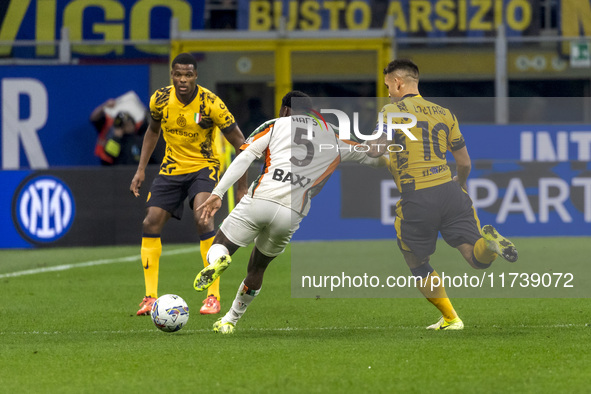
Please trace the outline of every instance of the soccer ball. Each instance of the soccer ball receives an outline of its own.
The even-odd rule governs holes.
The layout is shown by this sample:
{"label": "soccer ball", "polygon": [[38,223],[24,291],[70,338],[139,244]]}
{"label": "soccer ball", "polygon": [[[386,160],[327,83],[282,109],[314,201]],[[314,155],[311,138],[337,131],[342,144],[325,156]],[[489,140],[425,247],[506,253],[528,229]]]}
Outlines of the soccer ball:
{"label": "soccer ball", "polygon": [[157,328],[165,332],[172,332],[179,331],[187,322],[189,318],[189,309],[185,301],[180,296],[171,294],[167,294],[158,298],[154,303],[151,310],[151,314],[152,320]]}

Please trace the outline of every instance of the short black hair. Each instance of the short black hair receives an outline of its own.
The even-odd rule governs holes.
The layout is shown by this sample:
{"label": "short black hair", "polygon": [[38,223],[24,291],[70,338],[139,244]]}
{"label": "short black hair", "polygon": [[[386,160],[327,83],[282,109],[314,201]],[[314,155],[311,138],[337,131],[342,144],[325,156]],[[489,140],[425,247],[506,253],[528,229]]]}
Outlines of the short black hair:
{"label": "short black hair", "polygon": [[413,61],[409,59],[398,59],[391,61],[383,71],[384,75],[386,75],[396,71],[403,71],[409,76],[417,80],[419,79],[419,69],[417,65]]}
{"label": "short black hair", "polygon": [[197,70],[197,63],[194,57],[189,53],[184,52],[176,56],[172,62],[171,66],[173,69],[176,64],[190,65],[193,65],[195,70]]}
{"label": "short black hair", "polygon": [[312,107],[312,101],[309,95],[297,90],[293,90],[288,93],[283,97],[282,102],[282,106],[288,107],[291,108],[292,106],[292,101],[291,103],[292,98],[300,98],[305,99],[298,102],[303,102],[305,109],[313,108]]}

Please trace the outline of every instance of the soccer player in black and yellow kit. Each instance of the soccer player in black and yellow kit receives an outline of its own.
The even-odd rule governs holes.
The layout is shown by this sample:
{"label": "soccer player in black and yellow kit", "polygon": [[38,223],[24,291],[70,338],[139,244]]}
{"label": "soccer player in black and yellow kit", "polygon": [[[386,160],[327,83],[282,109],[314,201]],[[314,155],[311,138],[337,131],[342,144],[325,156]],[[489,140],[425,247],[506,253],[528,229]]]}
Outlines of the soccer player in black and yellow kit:
{"label": "soccer player in black and yellow kit", "polygon": [[[503,237],[489,224],[480,229],[480,224],[471,200],[466,191],[466,182],[471,169],[471,162],[464,139],[459,129],[457,118],[447,109],[426,100],[420,95],[418,90],[419,68],[410,60],[401,59],[390,62],[384,71],[385,79],[391,102],[382,109],[380,115],[384,120],[383,125],[387,125],[387,113],[401,113],[414,115],[417,121],[415,126],[408,129],[414,139],[400,129],[395,130],[392,141],[387,141],[387,133],[373,144],[373,156],[380,155],[388,144],[396,144],[389,154],[389,167],[401,196],[396,208],[395,228],[399,247],[413,275],[422,279],[417,281],[417,286],[421,292],[442,314],[441,320],[426,328],[436,330],[460,330],[465,326],[454,309],[441,282],[432,280],[437,274],[429,263],[430,257],[435,251],[438,232],[450,246],[457,248],[469,264],[476,269],[487,269],[499,254],[509,262],[517,261],[517,251],[513,243]],[[457,164],[457,175],[452,177],[445,153],[450,150]],[[405,119],[399,118],[396,123],[409,123],[410,117]],[[404,149],[399,152],[401,145]]]}
{"label": "soccer player in black and yellow kit", "polygon": [[[151,97],[150,108],[151,119],[143,142],[140,161],[129,190],[137,197],[145,176],[145,168],[158,140],[161,128],[166,145],[166,151],[159,173],[153,182],[146,203],[147,211],[143,224],[141,255],[145,281],[146,294],[136,315],[149,314],[152,305],[157,298],[159,261],[162,249],[160,235],[163,227],[170,217],[181,219],[184,200],[188,197],[200,239],[200,251],[205,267],[207,263],[206,257],[215,235],[213,222],[206,223],[201,218],[201,212],[196,209],[207,199],[218,181],[220,163],[216,156],[214,139],[218,127],[237,152],[244,141],[243,135],[225,104],[212,92],[196,84],[197,74],[197,65],[193,56],[183,52],[173,60],[171,67],[172,85],[157,90]],[[201,309],[201,314],[215,314],[220,312],[219,282],[211,287]],[[237,193],[238,200],[247,192],[246,177],[239,181]]]}

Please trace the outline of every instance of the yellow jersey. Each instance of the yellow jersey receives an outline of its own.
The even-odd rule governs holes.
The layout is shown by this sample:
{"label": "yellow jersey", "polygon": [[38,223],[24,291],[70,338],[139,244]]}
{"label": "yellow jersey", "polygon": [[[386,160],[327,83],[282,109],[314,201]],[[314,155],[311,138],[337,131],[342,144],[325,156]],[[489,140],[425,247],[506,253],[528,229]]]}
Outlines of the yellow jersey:
{"label": "yellow jersey", "polygon": [[[465,146],[465,142],[460,130],[456,116],[448,109],[428,101],[419,95],[407,95],[396,103],[385,105],[380,113],[386,129],[388,113],[408,113],[414,115],[417,119],[417,124],[409,130],[417,140],[411,140],[401,129],[395,129],[392,142],[402,146],[405,150],[394,152],[399,149],[391,149],[389,156],[389,169],[393,176],[399,192],[404,192],[422,189],[439,185],[451,180],[452,176],[446,157],[446,152],[458,150]],[[409,123],[409,118],[394,118],[393,122],[398,124]]]}
{"label": "yellow jersey", "polygon": [[221,99],[207,89],[197,85],[195,97],[187,106],[178,100],[174,86],[172,85],[157,90],[150,99],[150,112],[153,119],[160,122],[163,135],[166,145],[166,152],[160,168],[160,174],[167,175],[177,175],[195,172],[203,168],[215,166],[219,167],[219,160],[217,156],[214,139],[217,133],[217,129],[224,131],[235,124],[235,120]]}

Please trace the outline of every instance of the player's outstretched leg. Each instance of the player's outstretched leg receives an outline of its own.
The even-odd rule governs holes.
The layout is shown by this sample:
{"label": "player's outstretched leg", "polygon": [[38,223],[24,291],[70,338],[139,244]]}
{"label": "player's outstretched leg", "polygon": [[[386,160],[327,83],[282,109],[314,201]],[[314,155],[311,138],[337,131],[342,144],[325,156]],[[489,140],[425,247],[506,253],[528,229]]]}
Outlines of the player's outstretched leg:
{"label": "player's outstretched leg", "polygon": [[485,225],[482,229],[481,233],[483,238],[487,241],[487,245],[489,249],[502,256],[506,260],[510,262],[515,262],[518,258],[518,254],[517,250],[515,246],[511,241],[499,234],[497,230],[491,225]]}
{"label": "player's outstretched leg", "polygon": [[214,263],[203,269],[198,273],[194,281],[194,286],[195,290],[199,292],[204,290],[211,286],[212,283],[227,269],[231,262],[231,257],[228,255],[222,255],[214,261]]}

